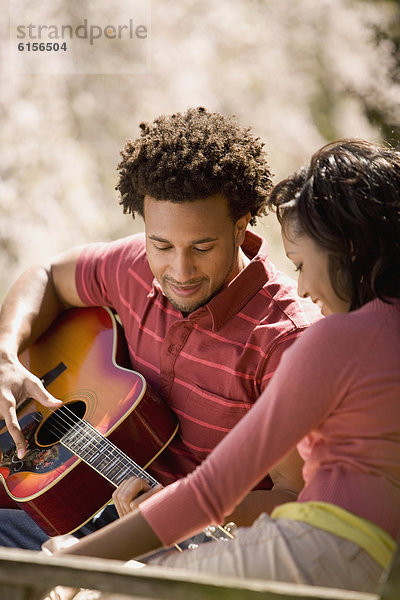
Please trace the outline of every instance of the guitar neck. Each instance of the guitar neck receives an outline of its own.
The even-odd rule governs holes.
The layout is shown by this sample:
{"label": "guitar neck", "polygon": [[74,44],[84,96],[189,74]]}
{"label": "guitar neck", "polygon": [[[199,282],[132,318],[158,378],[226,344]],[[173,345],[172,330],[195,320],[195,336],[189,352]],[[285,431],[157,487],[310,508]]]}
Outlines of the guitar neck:
{"label": "guitar neck", "polygon": [[[85,420],[76,420],[75,424],[60,438],[60,443],[76,455],[117,488],[125,479],[133,476],[140,477],[147,480],[152,488],[159,483],[150,475]],[[233,537],[229,530],[219,526],[211,526],[203,530],[206,536],[215,540],[225,540]],[[193,537],[185,541],[188,548],[198,546]],[[176,545],[177,550],[182,550],[180,546]]]}
{"label": "guitar neck", "polygon": [[67,448],[117,488],[125,479],[133,476],[140,477],[147,480],[152,488],[159,483],[156,480],[116,446],[93,427],[86,420],[80,420],[60,438],[60,443]]}

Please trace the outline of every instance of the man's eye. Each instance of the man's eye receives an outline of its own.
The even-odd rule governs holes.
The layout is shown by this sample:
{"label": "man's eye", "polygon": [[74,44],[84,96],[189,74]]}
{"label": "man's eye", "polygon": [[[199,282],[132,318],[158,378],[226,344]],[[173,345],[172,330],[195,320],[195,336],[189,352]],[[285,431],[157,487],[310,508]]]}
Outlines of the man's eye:
{"label": "man's eye", "polygon": [[197,252],[201,253],[205,253],[211,251],[212,249],[212,247],[202,248],[196,247],[192,248]]}
{"label": "man's eye", "polygon": [[155,249],[162,251],[165,251],[171,249],[171,246],[160,246],[154,245]]}

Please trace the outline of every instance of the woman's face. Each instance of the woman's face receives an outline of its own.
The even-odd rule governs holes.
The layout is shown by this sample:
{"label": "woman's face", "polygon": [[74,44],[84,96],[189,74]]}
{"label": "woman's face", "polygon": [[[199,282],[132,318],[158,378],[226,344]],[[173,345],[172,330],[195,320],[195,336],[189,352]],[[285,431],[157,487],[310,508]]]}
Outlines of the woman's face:
{"label": "woman's face", "polygon": [[328,266],[328,252],[319,246],[308,236],[304,234],[299,235],[295,235],[293,228],[289,224],[288,233],[290,240],[285,233],[284,228],[282,230],[282,238],[287,257],[292,261],[295,266],[298,273],[298,293],[302,298],[310,297],[312,301],[320,307],[321,313],[325,316],[335,313],[341,313],[348,312],[350,307],[350,301],[345,301],[337,295],[332,286],[329,275]]}

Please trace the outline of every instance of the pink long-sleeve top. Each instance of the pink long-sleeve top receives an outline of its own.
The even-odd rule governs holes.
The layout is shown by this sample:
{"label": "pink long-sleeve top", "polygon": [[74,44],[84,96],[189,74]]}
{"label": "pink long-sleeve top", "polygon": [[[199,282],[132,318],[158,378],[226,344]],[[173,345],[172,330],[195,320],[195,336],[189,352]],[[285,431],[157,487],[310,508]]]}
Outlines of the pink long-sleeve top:
{"label": "pink long-sleeve top", "polygon": [[267,472],[296,445],[305,462],[303,474],[305,485],[298,498],[298,502],[317,501],[333,503],[380,526],[396,539],[400,529],[400,300],[389,304],[376,299],[356,311],[329,316],[313,325],[284,353],[279,366],[267,389],[249,412],[221,442],[212,453],[193,473],[169,486],[140,505],[140,511],[166,547],[188,537],[211,523],[220,523]]}

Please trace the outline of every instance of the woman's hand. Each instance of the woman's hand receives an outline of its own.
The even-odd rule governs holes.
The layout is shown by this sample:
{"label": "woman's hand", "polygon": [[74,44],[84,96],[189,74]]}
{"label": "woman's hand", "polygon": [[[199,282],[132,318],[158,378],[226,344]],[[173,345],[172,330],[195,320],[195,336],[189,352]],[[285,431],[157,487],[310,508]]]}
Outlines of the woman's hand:
{"label": "woman's hand", "polygon": [[144,500],[163,488],[161,484],[151,487],[147,480],[137,477],[132,477],[122,482],[112,496],[119,517],[125,516],[138,507],[139,504]]}

